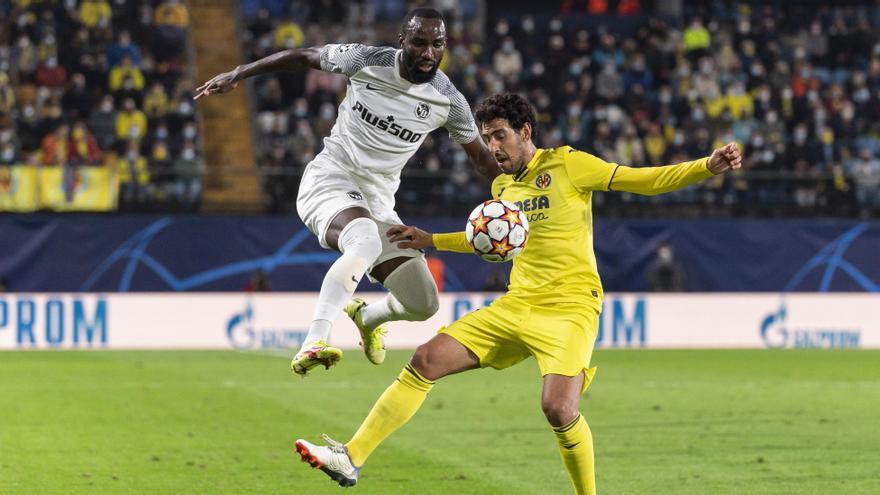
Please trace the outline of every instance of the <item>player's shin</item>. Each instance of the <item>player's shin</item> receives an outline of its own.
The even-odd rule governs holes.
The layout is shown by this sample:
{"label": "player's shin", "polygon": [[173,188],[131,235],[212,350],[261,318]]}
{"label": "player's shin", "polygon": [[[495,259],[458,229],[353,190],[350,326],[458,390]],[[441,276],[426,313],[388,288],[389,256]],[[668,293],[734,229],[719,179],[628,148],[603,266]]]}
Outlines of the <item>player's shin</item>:
{"label": "player's shin", "polygon": [[594,467],[594,459],[592,435],[589,427],[582,415],[578,414],[570,423],[553,429],[557,437],[560,452],[563,462],[571,480],[577,495],[586,494],[592,495],[596,493]]}
{"label": "player's shin", "polygon": [[352,438],[346,445],[351,459],[355,466],[362,466],[368,457],[379,444],[392,433],[402,426],[418,411],[434,383],[421,376],[409,363],[401,373],[396,381],[391,384],[379,398],[360,427]]}
{"label": "player's shin", "polygon": [[308,334],[303,343],[303,350],[320,341],[326,341],[333,323],[340,315],[353,294],[359,282],[367,270],[375,261],[381,253],[382,246],[376,223],[370,218],[357,218],[348,223],[339,236],[339,247],[343,254],[332,265],[325,276],[311,326]]}

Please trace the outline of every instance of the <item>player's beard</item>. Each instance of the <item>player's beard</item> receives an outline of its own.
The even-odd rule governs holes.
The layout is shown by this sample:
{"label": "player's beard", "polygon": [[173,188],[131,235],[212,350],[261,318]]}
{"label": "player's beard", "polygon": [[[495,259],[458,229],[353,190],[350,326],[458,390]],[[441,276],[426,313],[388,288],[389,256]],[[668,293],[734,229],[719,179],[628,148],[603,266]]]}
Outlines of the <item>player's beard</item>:
{"label": "player's beard", "polygon": [[426,83],[431,81],[439,68],[439,63],[435,63],[432,69],[428,72],[422,71],[419,67],[420,61],[410,57],[404,52],[403,57],[403,61],[407,71],[411,78],[412,82],[419,84]]}

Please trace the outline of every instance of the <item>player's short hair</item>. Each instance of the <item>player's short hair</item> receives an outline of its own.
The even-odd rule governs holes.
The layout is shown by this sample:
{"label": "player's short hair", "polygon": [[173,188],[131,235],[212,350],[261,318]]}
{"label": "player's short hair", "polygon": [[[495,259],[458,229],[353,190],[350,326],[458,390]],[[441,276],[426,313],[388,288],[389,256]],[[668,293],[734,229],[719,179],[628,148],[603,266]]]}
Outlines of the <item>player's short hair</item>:
{"label": "player's short hair", "polygon": [[405,34],[408,26],[412,19],[416,17],[428,19],[438,19],[445,24],[445,20],[441,12],[433,8],[424,7],[420,7],[412,10],[407,13],[402,22],[400,32]]}
{"label": "player's short hair", "polygon": [[511,128],[517,131],[521,130],[525,123],[530,123],[532,130],[534,136],[537,120],[535,110],[528,100],[519,94],[509,93],[503,93],[494,95],[482,101],[477,107],[475,113],[477,121],[482,125],[499,118],[507,120]]}

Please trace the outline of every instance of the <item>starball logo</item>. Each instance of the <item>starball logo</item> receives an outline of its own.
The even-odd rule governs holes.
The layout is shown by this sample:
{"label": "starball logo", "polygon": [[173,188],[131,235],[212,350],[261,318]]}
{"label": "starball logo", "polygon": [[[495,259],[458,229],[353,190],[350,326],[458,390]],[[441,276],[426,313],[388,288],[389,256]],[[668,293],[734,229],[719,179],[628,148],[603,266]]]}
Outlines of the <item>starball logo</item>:
{"label": "starball logo", "polygon": [[406,142],[412,143],[416,143],[422,138],[422,134],[410,130],[394,122],[395,118],[390,115],[383,119],[374,114],[366,107],[358,100],[351,109],[366,123],[393,136],[395,136]]}

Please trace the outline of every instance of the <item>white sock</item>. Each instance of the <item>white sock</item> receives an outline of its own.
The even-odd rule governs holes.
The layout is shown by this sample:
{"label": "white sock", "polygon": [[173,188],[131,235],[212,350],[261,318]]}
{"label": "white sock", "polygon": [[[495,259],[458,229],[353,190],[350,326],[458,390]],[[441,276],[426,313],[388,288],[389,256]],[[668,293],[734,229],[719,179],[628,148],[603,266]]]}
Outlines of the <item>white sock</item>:
{"label": "white sock", "polygon": [[372,328],[389,321],[423,321],[431,317],[437,312],[439,305],[436,285],[424,259],[420,258],[413,258],[398,267],[390,274],[386,278],[383,285],[391,292],[381,300],[365,307],[361,313],[366,328]]}
{"label": "white sock", "polygon": [[342,312],[344,307],[350,300],[359,282],[367,270],[375,261],[381,253],[382,245],[377,226],[372,219],[361,217],[351,221],[343,229],[339,237],[339,247],[343,254],[329,269],[323,281],[318,301],[308,333],[303,343],[302,349],[306,349],[317,341],[327,341],[332,325]]}

